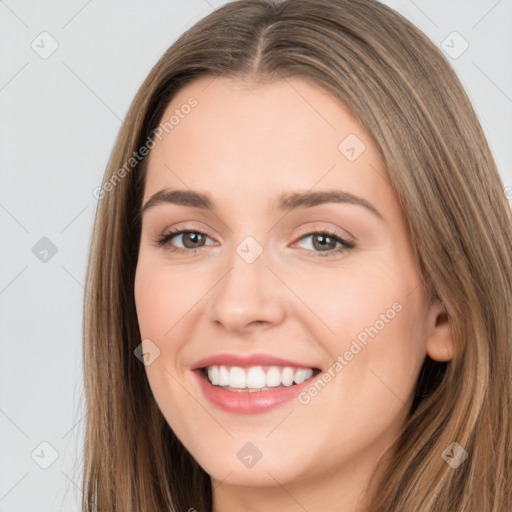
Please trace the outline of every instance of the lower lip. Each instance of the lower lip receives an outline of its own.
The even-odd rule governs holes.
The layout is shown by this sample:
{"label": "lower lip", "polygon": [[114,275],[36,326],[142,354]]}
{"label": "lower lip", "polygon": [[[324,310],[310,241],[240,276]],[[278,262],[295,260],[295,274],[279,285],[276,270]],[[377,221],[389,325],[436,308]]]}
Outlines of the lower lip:
{"label": "lower lip", "polygon": [[283,387],[277,387],[273,390],[254,392],[243,391],[237,392],[228,391],[217,386],[212,385],[203,374],[201,370],[195,370],[194,372],[201,388],[205,396],[212,404],[225,411],[246,414],[255,414],[265,412],[273,409],[295,398],[301,391],[309,386],[314,377],[307,380],[300,384]]}

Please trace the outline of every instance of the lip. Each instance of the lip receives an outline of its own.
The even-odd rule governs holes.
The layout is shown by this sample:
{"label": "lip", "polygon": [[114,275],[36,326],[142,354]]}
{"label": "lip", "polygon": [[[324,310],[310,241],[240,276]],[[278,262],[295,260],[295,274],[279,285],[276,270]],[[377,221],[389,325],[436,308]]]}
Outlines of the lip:
{"label": "lip", "polygon": [[217,386],[212,385],[205,376],[203,369],[209,366],[218,365],[243,367],[258,366],[287,366],[297,368],[310,368],[321,371],[319,368],[310,364],[286,359],[262,353],[242,354],[233,354],[226,353],[214,355],[200,359],[190,367],[198,381],[199,386],[206,399],[218,408],[224,411],[242,414],[256,414],[269,411],[286,403],[296,398],[299,393],[309,386],[318,374],[316,370],[313,376],[302,383],[284,387],[277,387],[271,390],[248,392],[250,391],[229,391]]}
{"label": "lip", "polygon": [[248,354],[232,354],[226,353],[224,354],[218,354],[203,358],[193,364],[190,368],[192,370],[197,370],[208,366],[219,365],[244,367],[255,366],[287,366],[299,368],[307,368],[320,369],[307,363],[304,363],[285,359],[267,354],[260,354],[256,353]]}
{"label": "lip", "polygon": [[234,413],[245,414],[254,414],[263,413],[279,407],[292,400],[302,391],[310,385],[317,376],[316,373],[309,379],[301,383],[285,387],[277,387],[272,390],[250,392],[246,391],[235,392],[226,390],[211,384],[204,374],[202,370],[198,368],[192,372],[195,376],[203,393],[207,400],[221,410]]}

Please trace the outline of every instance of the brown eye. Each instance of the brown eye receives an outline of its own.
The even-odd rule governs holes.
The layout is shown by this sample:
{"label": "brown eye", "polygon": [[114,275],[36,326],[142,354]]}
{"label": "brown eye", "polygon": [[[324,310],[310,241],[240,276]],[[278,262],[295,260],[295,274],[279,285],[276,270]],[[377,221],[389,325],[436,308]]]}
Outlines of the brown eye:
{"label": "brown eye", "polygon": [[[158,246],[164,246],[171,251],[193,251],[202,248],[206,243],[206,239],[209,238],[206,234],[199,231],[185,230],[181,230],[177,231],[171,231],[155,240]],[[181,244],[176,242],[172,242],[173,239],[180,240],[181,237]]]}
{"label": "brown eye", "polygon": [[185,231],[181,233],[182,237],[182,242],[185,248],[193,249],[198,247],[195,246],[199,243],[199,247],[204,246],[205,237],[202,233],[191,231]]}
{"label": "brown eye", "polygon": [[[193,252],[200,249],[206,245],[214,245],[212,244],[207,244],[205,240],[209,238],[204,232],[189,230],[178,230],[169,232],[155,240],[158,246],[165,246],[168,251],[175,252]],[[310,233],[301,237],[299,241],[311,238],[312,242],[312,249],[308,249],[313,256],[333,256],[341,252],[344,252],[355,247],[353,243],[346,240],[335,233],[321,231]],[[181,238],[181,244],[176,241],[172,242],[174,238],[178,240]]]}
{"label": "brown eye", "polygon": [[313,243],[313,247],[318,250],[331,250],[336,248],[337,240],[333,237],[328,235],[322,234],[313,234],[312,237]]}
{"label": "brown eye", "polygon": [[311,239],[310,247],[304,247],[307,249],[315,256],[319,256],[323,257],[334,256],[341,252],[345,252],[355,247],[355,245],[337,234],[326,231],[319,231],[310,233],[301,237],[299,241]]}

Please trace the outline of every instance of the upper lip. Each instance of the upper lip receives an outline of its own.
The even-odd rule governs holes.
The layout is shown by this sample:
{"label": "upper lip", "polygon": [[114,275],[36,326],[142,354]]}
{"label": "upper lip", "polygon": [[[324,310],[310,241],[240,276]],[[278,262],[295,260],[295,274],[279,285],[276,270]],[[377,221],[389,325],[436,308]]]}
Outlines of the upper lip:
{"label": "upper lip", "polygon": [[191,366],[191,370],[201,369],[210,366],[219,365],[245,367],[254,366],[285,366],[303,368],[311,368],[316,369],[318,368],[307,363],[303,363],[274,356],[267,354],[260,353],[244,354],[235,354],[225,353],[223,354],[217,354],[203,358],[197,361]]}

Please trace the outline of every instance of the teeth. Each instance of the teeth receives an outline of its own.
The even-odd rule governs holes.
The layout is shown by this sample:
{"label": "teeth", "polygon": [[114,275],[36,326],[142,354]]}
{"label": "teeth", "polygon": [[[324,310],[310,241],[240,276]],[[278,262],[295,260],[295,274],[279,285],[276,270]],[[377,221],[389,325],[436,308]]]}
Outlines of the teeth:
{"label": "teeth", "polygon": [[229,373],[226,367],[222,365],[219,369],[219,380],[218,385],[221,386],[228,386],[229,384]]}
{"label": "teeth", "polygon": [[276,387],[280,385],[281,383],[281,373],[278,367],[273,366],[267,370],[266,377],[266,386],[269,387]]}
{"label": "teeth", "polygon": [[266,375],[264,371],[263,371],[261,367],[253,367],[249,369],[247,374],[246,387],[249,388],[253,388],[258,389],[266,386]]}
{"label": "teeth", "polygon": [[235,388],[241,389],[246,388],[247,376],[245,372],[242,368],[238,367],[231,367],[229,374],[229,386]]}
{"label": "teeth", "polygon": [[289,386],[293,384],[294,376],[294,371],[293,369],[289,367],[285,367],[282,372],[281,375],[281,381],[284,386]]}
{"label": "teeth", "polygon": [[248,368],[219,366],[214,365],[207,368],[207,373],[208,379],[213,385],[226,386],[237,389],[245,389],[251,391],[281,386],[290,386],[294,383],[299,384],[310,378],[313,374],[312,368],[298,368],[271,366],[266,369],[261,366],[256,366]]}
{"label": "teeth", "polygon": [[295,371],[294,378],[294,383],[299,384],[311,377],[312,373],[312,371],[310,370],[304,369],[300,369]]}
{"label": "teeth", "polygon": [[208,377],[211,383],[215,385],[219,385],[219,369],[217,366],[213,366],[208,368]]}

